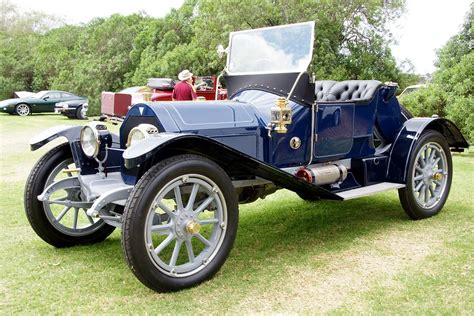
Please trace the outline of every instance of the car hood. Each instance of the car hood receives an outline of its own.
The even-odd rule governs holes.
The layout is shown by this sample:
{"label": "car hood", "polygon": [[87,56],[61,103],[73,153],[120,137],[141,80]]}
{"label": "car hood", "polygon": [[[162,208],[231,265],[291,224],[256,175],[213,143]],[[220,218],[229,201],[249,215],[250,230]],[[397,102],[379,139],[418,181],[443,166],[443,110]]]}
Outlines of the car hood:
{"label": "car hood", "polygon": [[259,125],[258,118],[254,107],[250,104],[241,102],[229,101],[206,101],[202,102],[191,101],[187,102],[156,102],[145,104],[138,104],[132,107],[129,112],[127,117],[132,116],[155,116],[159,121],[165,131],[176,132],[191,132],[201,134],[209,134],[203,131],[212,131],[217,134],[222,133],[223,129],[233,128],[240,129],[248,129],[255,130]]}
{"label": "car hood", "polygon": [[1,101],[0,102],[0,106],[6,106],[18,103],[18,100],[22,100],[23,99],[16,98],[14,99],[9,99]]}
{"label": "car hood", "polygon": [[35,98],[30,98],[26,97],[28,98],[14,98],[5,100],[0,102],[1,105],[6,105],[22,103],[33,103],[43,101],[43,100]]}
{"label": "car hood", "polygon": [[185,133],[190,133],[208,137],[232,147],[253,157],[256,157],[262,154],[258,149],[258,144],[262,126],[255,107],[251,104],[242,102],[230,101],[191,101],[187,102],[156,102],[136,104],[129,111],[120,129],[121,145],[125,149],[125,142],[131,129],[139,124],[146,123],[157,126],[160,132]]}

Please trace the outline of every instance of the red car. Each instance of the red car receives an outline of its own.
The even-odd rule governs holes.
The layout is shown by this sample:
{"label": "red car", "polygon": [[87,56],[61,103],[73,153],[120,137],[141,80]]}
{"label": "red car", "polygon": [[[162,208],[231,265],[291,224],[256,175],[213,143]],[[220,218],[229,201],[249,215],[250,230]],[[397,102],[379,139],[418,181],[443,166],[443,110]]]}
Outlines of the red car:
{"label": "red car", "polygon": [[[102,92],[101,99],[101,114],[109,116],[117,116],[121,117],[126,115],[130,106],[136,103],[146,101],[172,101],[172,94],[176,81],[168,78],[153,78],[148,81],[147,86],[141,87],[134,87],[125,89],[118,93],[108,92]],[[206,100],[215,100],[216,95],[217,81],[215,76],[194,76],[193,81],[199,99]],[[227,99],[227,91],[224,89],[218,89],[217,100],[223,100]]]}

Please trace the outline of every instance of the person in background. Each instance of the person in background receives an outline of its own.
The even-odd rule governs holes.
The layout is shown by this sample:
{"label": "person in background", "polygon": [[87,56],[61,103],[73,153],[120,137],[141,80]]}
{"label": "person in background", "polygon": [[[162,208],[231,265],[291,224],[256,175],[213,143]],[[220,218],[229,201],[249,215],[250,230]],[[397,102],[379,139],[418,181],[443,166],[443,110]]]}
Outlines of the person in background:
{"label": "person in background", "polygon": [[197,95],[194,87],[192,84],[192,80],[193,74],[186,69],[182,71],[178,74],[178,79],[181,81],[175,85],[172,96],[172,101],[193,101],[197,99]]}

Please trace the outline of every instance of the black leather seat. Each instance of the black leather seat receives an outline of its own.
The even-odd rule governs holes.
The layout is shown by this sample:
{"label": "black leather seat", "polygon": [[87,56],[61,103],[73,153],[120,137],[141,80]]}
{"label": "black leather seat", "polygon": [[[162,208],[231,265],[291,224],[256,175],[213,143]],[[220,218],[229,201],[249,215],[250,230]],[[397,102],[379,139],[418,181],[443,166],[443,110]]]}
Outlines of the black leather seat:
{"label": "black leather seat", "polygon": [[367,101],[371,99],[381,85],[381,82],[376,80],[349,80],[337,82],[338,81],[324,80],[322,81],[316,81],[315,86],[315,91],[316,101],[325,102],[340,101]]}
{"label": "black leather seat", "polygon": [[326,96],[326,95],[332,87],[333,86],[337,83],[337,81],[327,80],[322,80],[320,81],[316,81],[315,84],[315,91],[316,101],[322,101]]}

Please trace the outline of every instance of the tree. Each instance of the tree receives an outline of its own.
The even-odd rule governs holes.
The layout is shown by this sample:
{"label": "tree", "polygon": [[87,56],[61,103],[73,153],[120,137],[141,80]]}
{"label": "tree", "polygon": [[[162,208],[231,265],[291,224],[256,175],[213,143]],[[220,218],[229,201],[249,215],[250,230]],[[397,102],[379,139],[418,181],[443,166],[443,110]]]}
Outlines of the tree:
{"label": "tree", "polygon": [[401,100],[415,115],[423,115],[427,111],[433,111],[427,115],[435,113],[446,117],[454,121],[466,137],[472,141],[474,140],[474,52],[472,48],[474,41],[474,25],[473,21],[474,13],[474,4],[473,2],[465,19],[460,32],[451,38],[438,52],[437,69],[434,73],[432,83],[427,89],[422,89],[409,95]]}
{"label": "tree", "polygon": [[[54,20],[49,17],[38,20],[34,18],[42,15],[19,14],[13,4],[2,0],[0,10],[0,97],[6,97],[16,90],[64,89],[89,97],[90,114],[98,114],[100,94],[103,90],[115,91],[131,85],[144,85],[149,77],[174,77],[186,67],[196,74],[218,74],[224,67],[225,60],[219,59],[215,51],[218,45],[227,43],[229,32],[233,31],[312,20],[316,21],[316,36],[313,60],[310,70],[315,73],[318,79],[376,79],[384,81],[397,81],[402,79],[388,45],[392,39],[387,29],[387,22],[396,18],[403,12],[404,1],[358,0],[345,1],[325,0],[186,0],[180,8],[172,11],[163,18],[157,19],[141,14],[127,16],[113,15],[108,18],[96,19],[84,25],[74,26],[67,25],[50,30]],[[17,23],[14,28],[9,25],[15,20],[28,22]]]}
{"label": "tree", "polygon": [[27,33],[43,33],[52,28],[61,26],[64,23],[57,17],[40,12],[34,11],[29,11],[25,13],[20,13],[15,5],[10,0],[0,0],[0,32],[15,35]]}
{"label": "tree", "polygon": [[143,34],[138,35],[139,43],[143,44],[143,39],[147,37],[149,45],[135,45],[142,56],[140,65],[135,72],[132,82],[136,85],[151,76],[173,76],[184,68],[190,68],[193,72],[204,74],[220,72],[224,66],[224,61],[219,59],[215,53],[217,46],[228,41],[229,32],[233,31],[312,20],[316,20],[316,38],[312,68],[318,79],[378,79],[384,81],[396,81],[401,77],[389,47],[391,36],[387,29],[387,22],[396,18],[403,12],[404,1],[391,1],[384,5],[379,1],[368,1],[356,0],[347,2],[323,0],[319,1],[279,0],[202,0],[200,1],[186,1],[183,6],[166,17],[161,29],[154,32],[146,29]]}
{"label": "tree", "polygon": [[0,33],[0,99],[8,98],[11,97],[14,91],[31,90],[34,74],[34,65],[32,61],[30,47],[34,47],[38,41],[38,36],[34,34],[26,34],[15,37],[10,37]]}
{"label": "tree", "polygon": [[36,47],[41,40],[41,35],[48,31],[52,27],[57,26],[61,24],[60,19],[34,11],[22,14],[18,12],[17,7],[9,1],[1,0],[0,5],[0,99],[10,98],[14,91],[25,90],[31,90],[35,76],[35,68],[32,48]]}
{"label": "tree", "polygon": [[[130,53],[133,49],[134,39],[150,19],[140,14],[128,15],[130,16],[113,15],[106,19],[102,18],[93,20],[85,26],[77,28],[71,26],[67,36],[62,36],[63,41],[59,53],[53,59],[58,65],[50,72],[49,81],[49,88],[71,91],[88,97],[91,115],[100,114],[100,95],[103,90],[115,91],[124,88],[126,78],[130,77],[137,66]],[[48,34],[54,39],[58,34]],[[45,59],[41,67],[51,67],[51,65],[44,66]],[[41,69],[40,62],[36,68]],[[51,33],[58,31],[54,29]]]}

